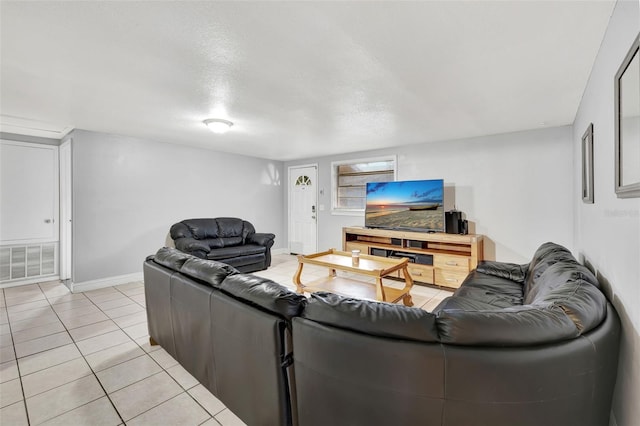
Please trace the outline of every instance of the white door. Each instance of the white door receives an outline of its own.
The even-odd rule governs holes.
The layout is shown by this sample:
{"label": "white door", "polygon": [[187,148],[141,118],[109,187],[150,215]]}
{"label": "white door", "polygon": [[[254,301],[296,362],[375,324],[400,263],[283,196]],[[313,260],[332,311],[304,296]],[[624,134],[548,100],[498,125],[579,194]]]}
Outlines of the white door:
{"label": "white door", "polygon": [[289,167],[289,249],[292,254],[310,254],[317,251],[317,166]]}
{"label": "white door", "polygon": [[57,242],[59,233],[58,222],[58,147],[54,146],[7,141],[2,140],[0,144],[0,245],[11,244]]}

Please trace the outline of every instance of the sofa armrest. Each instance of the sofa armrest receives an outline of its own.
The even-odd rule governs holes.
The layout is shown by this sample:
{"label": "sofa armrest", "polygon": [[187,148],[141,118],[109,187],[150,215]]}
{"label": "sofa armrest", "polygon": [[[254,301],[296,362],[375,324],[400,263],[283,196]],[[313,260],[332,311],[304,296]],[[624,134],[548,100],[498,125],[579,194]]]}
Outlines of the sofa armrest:
{"label": "sofa armrest", "polygon": [[263,246],[270,248],[274,243],[275,235],[271,233],[253,233],[247,237],[247,242]]}
{"label": "sofa armrest", "polygon": [[203,241],[197,240],[193,238],[180,238],[174,241],[177,249],[184,252],[189,253],[200,251],[206,253],[210,252],[210,246]]}
{"label": "sofa armrest", "polygon": [[480,261],[476,269],[477,271],[485,274],[507,279],[511,280],[518,283],[524,283],[529,264],[518,265],[520,264],[491,261]]}

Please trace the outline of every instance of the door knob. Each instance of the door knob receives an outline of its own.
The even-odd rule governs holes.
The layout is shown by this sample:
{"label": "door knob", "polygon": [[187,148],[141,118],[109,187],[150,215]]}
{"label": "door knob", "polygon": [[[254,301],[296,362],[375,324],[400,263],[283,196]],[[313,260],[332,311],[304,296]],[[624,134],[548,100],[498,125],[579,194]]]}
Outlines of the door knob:
{"label": "door knob", "polygon": [[315,214],[313,217],[312,215],[312,219],[316,219],[316,218]]}
{"label": "door knob", "polygon": [[44,222],[46,223],[50,223],[53,221],[50,219],[45,219]]}

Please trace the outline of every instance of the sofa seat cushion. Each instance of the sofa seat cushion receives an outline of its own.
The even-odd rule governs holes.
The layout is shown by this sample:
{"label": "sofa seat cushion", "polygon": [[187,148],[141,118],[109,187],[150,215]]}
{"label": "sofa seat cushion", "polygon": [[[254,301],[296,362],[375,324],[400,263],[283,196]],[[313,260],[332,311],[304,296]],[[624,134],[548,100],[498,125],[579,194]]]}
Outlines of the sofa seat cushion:
{"label": "sofa seat cushion", "polygon": [[504,308],[523,304],[523,288],[522,284],[508,279],[482,273],[476,270],[471,272],[464,281],[463,285],[455,291],[454,296],[466,298],[479,302],[485,303],[493,307],[500,308]]}
{"label": "sofa seat cushion", "polygon": [[519,283],[523,283],[526,277],[526,273],[528,269],[528,264],[523,265],[519,264],[501,262],[484,260],[480,262],[477,267],[477,271],[492,276],[504,278]]}
{"label": "sofa seat cushion", "polygon": [[[254,254],[252,255],[248,255],[239,257],[220,260],[220,261],[230,265],[236,268],[240,268],[244,266],[262,264],[264,264],[265,260],[265,254]],[[265,269],[261,267],[260,269]]]}
{"label": "sofa seat cushion", "polygon": [[502,309],[499,307],[472,297],[456,296],[451,296],[442,300],[431,312],[436,315],[439,311],[446,310],[480,311],[496,311]]}
{"label": "sofa seat cushion", "polygon": [[207,258],[211,260],[223,261],[227,259],[243,256],[254,255],[264,255],[266,252],[266,247],[252,244],[246,244],[248,245],[243,245],[219,248],[214,249],[207,254]]}
{"label": "sofa seat cushion", "polygon": [[345,297],[327,292],[317,292],[312,294],[302,315],[303,317],[323,324],[365,333],[370,335],[428,342],[438,342],[438,335],[435,324],[435,316],[425,310],[387,303]]}
{"label": "sofa seat cushion", "polygon": [[293,292],[283,286],[268,279],[249,274],[237,274],[230,275],[221,283],[221,289],[226,293],[234,297],[259,307],[267,311],[281,316],[289,320],[295,316],[299,316],[306,303],[306,298],[302,295]]}

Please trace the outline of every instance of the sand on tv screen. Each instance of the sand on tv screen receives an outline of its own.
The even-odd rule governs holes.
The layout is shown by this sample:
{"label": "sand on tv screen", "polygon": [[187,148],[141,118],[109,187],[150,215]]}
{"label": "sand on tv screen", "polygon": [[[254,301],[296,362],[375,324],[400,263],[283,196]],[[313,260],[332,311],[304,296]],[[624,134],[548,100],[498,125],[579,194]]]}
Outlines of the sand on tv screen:
{"label": "sand on tv screen", "polygon": [[365,226],[375,228],[404,229],[428,232],[429,231],[444,232],[444,187],[442,179],[432,180],[398,181],[388,182],[367,182],[366,196]]}

